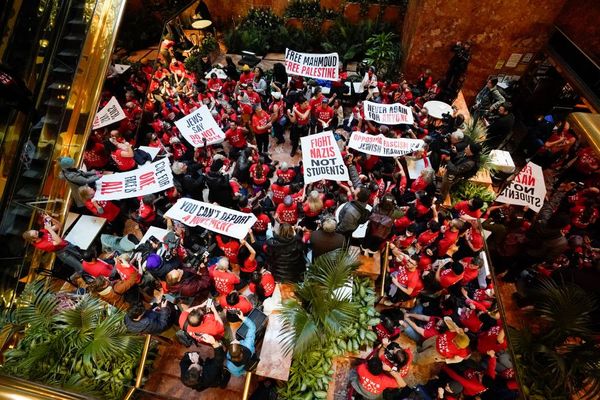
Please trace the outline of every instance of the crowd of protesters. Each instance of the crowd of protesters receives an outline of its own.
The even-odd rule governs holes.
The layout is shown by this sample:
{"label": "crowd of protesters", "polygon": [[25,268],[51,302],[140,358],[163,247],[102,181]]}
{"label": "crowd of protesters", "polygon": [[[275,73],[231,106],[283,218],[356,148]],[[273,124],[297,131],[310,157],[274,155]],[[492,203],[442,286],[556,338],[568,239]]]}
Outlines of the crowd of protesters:
{"label": "crowd of protesters", "polygon": [[[241,66],[240,71],[229,57],[221,71],[227,78],[220,79],[206,56],[204,75],[188,72],[175,42],[165,40],[155,67],[145,65],[109,75],[102,103],[116,95],[126,114],[125,120],[93,132],[82,156],[86,171],[77,168],[69,157],[60,159],[61,176],[71,185],[76,208],[108,220],[99,243],[84,252],[60,238],[58,221],[45,217],[43,229],[27,231],[23,237],[40,250],[54,252],[74,274],[69,280],[125,312],[125,325],[134,333],[161,334],[175,325],[182,343],[211,346],[215,349],[213,358],[202,358],[199,352],[187,352],[181,361],[182,381],[192,388],[226,387],[231,375],[240,376],[255,363],[257,330],[250,313],[273,295],[277,282],[300,282],[311,260],[349,245],[360,246],[366,255],[382,250],[388,242],[391,258],[381,308],[381,323],[375,327],[378,343],[371,357],[358,365],[350,381],[353,398],[490,399],[516,399],[516,382],[491,278],[485,265],[484,240],[478,218],[491,233],[490,244],[500,261],[499,268],[508,268],[507,279],[523,279],[522,266],[534,265],[536,273],[551,274],[563,268],[586,269],[598,261],[587,230],[598,220],[598,159],[589,148],[579,147],[566,125],[545,121],[551,130],[535,156],[544,167],[566,170],[539,216],[515,206],[495,205],[487,208],[480,198],[460,201],[453,206],[442,205],[452,185],[477,173],[481,146],[463,135],[464,117],[456,112],[440,119],[430,117],[423,103],[438,96],[439,86],[427,70],[414,83],[381,81],[373,67],[365,73],[358,92],[349,101],[345,94],[347,71],[341,71],[341,80],[330,85],[287,74],[282,63],[267,74],[259,67]],[[94,201],[94,182],[106,173],[130,171],[150,160],[140,145],[159,148],[158,158],[169,157],[176,185],[164,192],[118,201]],[[257,221],[243,241],[163,217],[166,211],[182,196],[256,215]],[[333,130],[349,172],[349,182],[321,181],[304,186],[302,164],[293,162],[301,137],[325,130]],[[391,158],[363,154],[345,146],[353,131],[425,140],[423,149],[406,156],[426,160],[427,166],[416,179],[409,179],[405,157]],[[227,138],[222,144],[194,148],[180,135],[174,122],[205,104]],[[362,104],[364,100],[408,105],[414,110],[414,125],[383,126],[365,119]],[[415,365],[442,365],[440,372],[426,384],[408,386],[404,380]],[[492,81],[478,100],[490,103],[482,107],[502,115],[511,105],[499,100]],[[168,235],[139,243],[144,232],[152,226],[169,229]],[[273,149],[290,142],[290,162],[275,162]],[[417,352],[401,347],[395,340],[403,334],[418,343]],[[244,328],[244,335],[226,337],[226,326]],[[367,225],[365,238],[356,239],[352,234],[362,224]],[[507,260],[516,255],[524,258],[519,267]]]}

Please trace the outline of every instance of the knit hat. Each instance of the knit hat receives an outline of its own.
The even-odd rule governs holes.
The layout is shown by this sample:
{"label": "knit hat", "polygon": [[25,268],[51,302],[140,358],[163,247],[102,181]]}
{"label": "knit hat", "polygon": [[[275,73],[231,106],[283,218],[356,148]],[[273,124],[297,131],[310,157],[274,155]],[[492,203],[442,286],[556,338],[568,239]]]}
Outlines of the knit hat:
{"label": "knit hat", "polygon": [[149,255],[148,256],[146,260],[146,269],[150,270],[152,269],[156,269],[160,267],[162,263],[162,261],[161,257],[156,254],[153,253]]}
{"label": "knit hat", "polygon": [[61,169],[66,169],[71,168],[74,166],[74,162],[73,158],[66,156],[68,157],[62,157],[58,159]]}
{"label": "knit hat", "polygon": [[293,199],[290,195],[286,195],[283,202],[285,206],[291,206],[293,203]]}

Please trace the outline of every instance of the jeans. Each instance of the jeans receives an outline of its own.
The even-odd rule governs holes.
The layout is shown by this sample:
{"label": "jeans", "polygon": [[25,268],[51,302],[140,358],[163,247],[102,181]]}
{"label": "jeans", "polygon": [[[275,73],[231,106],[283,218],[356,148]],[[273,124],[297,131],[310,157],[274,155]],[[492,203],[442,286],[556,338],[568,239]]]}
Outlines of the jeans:
{"label": "jeans", "polygon": [[79,248],[68,242],[68,245],[62,249],[55,252],[57,258],[64,264],[74,270],[74,272],[83,272],[83,268],[81,262],[81,254]]}
{"label": "jeans", "polygon": [[295,154],[299,146],[300,138],[301,137],[306,136],[308,133],[308,126],[306,125],[293,125],[291,130],[290,133],[290,138],[292,146],[291,154]]}

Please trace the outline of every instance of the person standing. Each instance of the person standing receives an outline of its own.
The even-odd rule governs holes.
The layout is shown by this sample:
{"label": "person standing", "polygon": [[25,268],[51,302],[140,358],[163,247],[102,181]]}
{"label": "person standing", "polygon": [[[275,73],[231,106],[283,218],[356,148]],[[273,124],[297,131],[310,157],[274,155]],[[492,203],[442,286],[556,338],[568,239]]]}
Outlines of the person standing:
{"label": "person standing", "polygon": [[271,115],[271,121],[275,136],[277,140],[277,144],[281,144],[285,142],[284,137],[284,129],[285,121],[281,121],[284,116],[285,103],[282,95],[280,91],[276,91],[271,93],[273,100],[269,106],[269,111]]}
{"label": "person standing", "polygon": [[292,158],[296,154],[301,137],[308,136],[311,111],[308,100],[302,96],[294,106],[292,111],[288,110],[288,115],[293,125],[290,132],[290,138],[292,146],[290,155]]}
{"label": "person standing", "polygon": [[259,153],[265,153],[268,151],[269,139],[269,133],[272,126],[272,123],[270,119],[270,115],[262,109],[260,103],[254,104],[254,113],[252,117],[251,122],[252,130],[255,136],[258,150]]}

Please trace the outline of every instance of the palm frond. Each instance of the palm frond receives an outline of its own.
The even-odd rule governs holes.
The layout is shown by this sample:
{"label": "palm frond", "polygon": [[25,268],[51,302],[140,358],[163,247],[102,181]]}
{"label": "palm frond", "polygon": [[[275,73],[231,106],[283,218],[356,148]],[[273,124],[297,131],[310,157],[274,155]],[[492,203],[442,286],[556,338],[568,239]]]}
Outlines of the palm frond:
{"label": "palm frond", "polygon": [[58,306],[58,301],[53,293],[44,287],[43,282],[35,282],[27,285],[24,290],[17,303],[17,309],[16,318],[19,323],[26,325],[30,325],[30,329],[45,329],[49,327],[53,320]]}
{"label": "palm frond", "polygon": [[469,138],[471,141],[479,143],[485,141],[487,134],[487,128],[481,119],[476,120],[472,119],[465,123],[465,127],[463,130],[464,136]]}
{"label": "palm frond", "polygon": [[94,330],[92,340],[80,351],[85,361],[91,359],[95,362],[99,362],[105,360],[112,360],[124,357],[135,357],[141,348],[141,338],[136,335],[128,334],[122,320],[122,315],[118,314],[108,315],[104,320],[100,321]]}
{"label": "palm frond", "polygon": [[346,285],[353,272],[357,269],[360,264],[357,257],[342,249],[340,249],[324,254],[316,259],[312,265],[309,272],[312,279],[313,279],[325,288],[330,293],[337,289]]}

